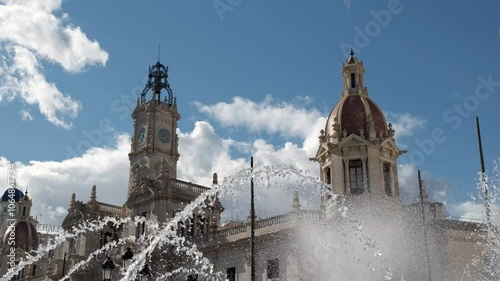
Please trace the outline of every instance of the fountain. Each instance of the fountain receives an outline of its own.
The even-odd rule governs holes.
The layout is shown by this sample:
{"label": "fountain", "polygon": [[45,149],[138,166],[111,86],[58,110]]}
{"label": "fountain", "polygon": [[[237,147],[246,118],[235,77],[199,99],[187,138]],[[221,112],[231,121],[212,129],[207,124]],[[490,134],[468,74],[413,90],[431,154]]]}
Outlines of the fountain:
{"label": "fountain", "polygon": [[[243,238],[248,231],[246,223],[239,229],[234,227],[215,231],[212,235],[191,238],[179,235],[180,222],[189,221],[197,209],[215,204],[216,198],[233,195],[237,191],[248,187],[249,179],[253,176],[256,186],[263,188],[283,188],[291,186],[298,190],[319,195],[325,192],[331,196],[321,211],[296,209],[289,213],[257,221],[257,232],[278,227],[282,237],[259,243],[270,248],[263,251],[290,260],[302,267],[295,272],[287,267],[288,280],[304,280],[426,280],[423,244],[418,230],[422,223],[417,212],[403,212],[389,218],[385,214],[394,210],[390,200],[370,195],[353,199],[336,197],[324,183],[302,171],[286,166],[264,166],[245,170],[214,185],[163,225],[140,216],[118,219],[109,217],[93,221],[84,221],[70,231],[61,233],[19,261],[17,265],[0,279],[9,280],[25,266],[36,263],[48,252],[55,249],[69,239],[78,237],[81,233],[98,231],[110,223],[117,225],[128,225],[143,223],[147,224],[148,234],[138,237],[120,237],[96,250],[85,259],[72,265],[59,280],[68,280],[74,273],[89,267],[99,267],[108,255],[117,263],[124,248],[131,247],[134,254],[127,267],[118,265],[112,280],[134,280],[139,276],[146,276],[144,269],[151,265],[151,280],[185,280],[187,276],[196,276],[202,280],[225,280],[226,274],[220,270],[210,251],[205,255],[206,249],[224,246],[228,239],[239,235]],[[481,254],[470,267],[485,262],[485,269],[479,280],[496,280],[491,276],[500,276],[496,264],[500,247],[497,227],[493,220],[487,227]],[[447,280],[450,276],[447,268],[433,265],[432,280]],[[182,256],[183,262],[176,268],[166,271],[162,264],[170,262],[169,258],[175,255]],[[497,183],[492,180],[490,184],[492,206],[496,206]],[[474,273],[470,269],[463,274],[472,278]],[[438,231],[430,235],[439,235]],[[433,254],[437,259],[440,254]]]}
{"label": "fountain", "polygon": [[485,190],[489,191],[485,206],[487,217],[483,227],[477,230],[478,235],[480,238],[477,243],[481,250],[478,254],[474,256],[472,262],[464,269],[464,276],[470,277],[475,275],[475,280],[486,281],[500,279],[500,268],[498,265],[500,262],[500,216],[499,212],[500,184],[500,159],[494,162],[493,177],[489,178],[484,172],[479,173],[479,182],[477,186],[478,196],[474,197],[477,204],[482,204],[478,198],[484,198]]}

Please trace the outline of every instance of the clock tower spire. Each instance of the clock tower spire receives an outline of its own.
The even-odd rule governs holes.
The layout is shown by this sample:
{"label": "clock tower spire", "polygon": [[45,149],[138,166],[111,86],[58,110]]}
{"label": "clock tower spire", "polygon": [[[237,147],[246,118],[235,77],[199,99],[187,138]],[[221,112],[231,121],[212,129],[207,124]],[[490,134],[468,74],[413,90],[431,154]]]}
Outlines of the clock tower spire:
{"label": "clock tower spire", "polygon": [[[179,158],[178,147],[178,137],[176,133],[177,123],[180,118],[177,108],[177,103],[169,84],[168,79],[168,67],[158,62],[149,68],[148,81],[145,87],[137,101],[137,105],[132,114],[132,118],[134,121],[134,133],[132,138],[131,151],[129,154],[130,166],[130,176],[128,192],[129,196],[134,189],[138,188],[142,180],[147,179],[155,179],[162,175],[162,177],[176,178],[176,174],[177,162]],[[164,95],[162,100],[162,90]]]}

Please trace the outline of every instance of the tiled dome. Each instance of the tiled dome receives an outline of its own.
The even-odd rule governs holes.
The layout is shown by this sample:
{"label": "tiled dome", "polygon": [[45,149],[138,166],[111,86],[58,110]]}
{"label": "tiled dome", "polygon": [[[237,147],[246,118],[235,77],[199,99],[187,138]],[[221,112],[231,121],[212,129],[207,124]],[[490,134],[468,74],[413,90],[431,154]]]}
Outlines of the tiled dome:
{"label": "tiled dome", "polygon": [[[24,197],[24,193],[20,190],[16,188],[11,188],[15,191],[13,192],[9,192],[10,188],[6,190],[5,191],[2,197],[1,201],[8,201],[12,198],[13,199],[17,202],[21,201]],[[11,195],[12,194],[14,195]]]}
{"label": "tiled dome", "polygon": [[346,132],[348,136],[352,134],[359,134],[361,129],[366,134],[370,128],[370,123],[377,134],[383,136],[387,136],[387,125],[384,114],[380,109],[369,97],[360,95],[351,95],[345,97],[334,107],[329,116],[326,123],[325,131],[327,135],[333,135],[333,125],[338,124],[340,127],[339,132]]}
{"label": "tiled dome", "polygon": [[11,232],[14,231],[15,235],[13,233],[12,236],[14,239],[16,248],[21,248],[27,251],[37,249],[39,242],[38,234],[35,226],[31,223],[27,221],[18,221],[14,227],[8,229],[5,233],[3,237],[3,245],[9,245],[9,237],[11,236]]}

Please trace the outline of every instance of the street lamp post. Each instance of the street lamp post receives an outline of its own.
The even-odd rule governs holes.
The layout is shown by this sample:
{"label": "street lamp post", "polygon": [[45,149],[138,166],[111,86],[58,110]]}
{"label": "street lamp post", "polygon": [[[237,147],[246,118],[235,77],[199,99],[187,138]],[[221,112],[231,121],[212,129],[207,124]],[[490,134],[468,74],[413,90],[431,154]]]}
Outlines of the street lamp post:
{"label": "street lamp post", "polygon": [[123,266],[124,269],[126,269],[131,265],[132,261],[134,255],[130,247],[128,247],[122,256]]}
{"label": "street lamp post", "polygon": [[148,264],[145,264],[143,268],[143,269],[140,270],[138,275],[139,279],[139,281],[146,281],[150,280],[151,276],[152,276],[151,271],[149,268]]}
{"label": "street lamp post", "polygon": [[115,264],[114,263],[111,259],[111,257],[107,257],[106,261],[102,264],[102,270],[103,280],[106,281],[111,281],[113,269],[115,268]]}

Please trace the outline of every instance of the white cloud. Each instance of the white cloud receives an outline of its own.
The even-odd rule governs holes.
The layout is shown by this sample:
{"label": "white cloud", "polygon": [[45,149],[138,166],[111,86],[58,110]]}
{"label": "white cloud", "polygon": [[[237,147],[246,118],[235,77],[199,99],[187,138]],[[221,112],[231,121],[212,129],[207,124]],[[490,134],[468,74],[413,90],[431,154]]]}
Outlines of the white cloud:
{"label": "white cloud", "polygon": [[254,132],[277,133],[284,136],[291,137],[307,137],[311,127],[322,115],[318,110],[314,109],[308,110],[308,109],[285,102],[278,102],[274,100],[270,94],[261,102],[256,102],[240,97],[234,97],[231,103],[220,102],[212,105],[205,105],[198,102],[193,102],[200,112],[205,113],[222,125],[228,127],[244,128]]}
{"label": "white cloud", "polygon": [[45,116],[47,120],[57,126],[68,129],[72,127],[70,120],[76,117],[81,106],[78,102],[60,92],[56,85],[46,80],[40,60],[44,60],[61,65],[67,72],[79,72],[89,65],[105,65],[109,55],[101,49],[98,42],[89,40],[80,28],[69,23],[67,15],[60,12],[61,6],[61,1],[11,0],[4,0],[0,6],[0,48],[2,52],[0,68],[0,101],[10,102],[18,98],[30,105],[38,105],[41,114]]}
{"label": "white cloud", "polygon": [[410,136],[414,135],[415,130],[425,128],[426,121],[423,117],[415,116],[409,113],[397,113],[389,112],[385,111],[384,113],[387,119],[387,123],[392,123],[395,134],[396,139],[399,140],[403,137]]}
{"label": "white cloud", "polygon": [[3,62],[3,68],[0,68],[0,73],[3,77],[4,86],[0,90],[0,96],[4,95],[11,96],[18,96],[24,100],[28,105],[38,105],[40,113],[46,117],[48,121],[56,125],[67,129],[72,127],[72,123],[67,120],[76,117],[81,107],[80,103],[74,100],[69,96],[62,93],[58,90],[55,84],[47,82],[36,57],[32,52],[25,48],[16,46],[18,47],[7,47],[6,54],[12,55],[12,64],[7,67],[5,58]]}
{"label": "white cloud", "polygon": [[[449,209],[452,216],[465,220],[477,220],[486,221],[486,207],[484,201],[484,186],[478,181],[475,192],[472,193],[471,199],[465,202],[450,204]],[[486,178],[490,211],[490,217],[497,226],[500,226],[500,163],[498,158],[494,163],[494,167],[492,176]]]}
{"label": "white cloud", "polygon": [[29,111],[25,110],[22,110],[19,112],[22,120],[25,121],[33,121],[34,119],[31,115]]}
{"label": "white cloud", "polygon": [[205,113],[224,127],[231,127],[240,128],[253,132],[263,132],[269,134],[277,134],[285,138],[292,137],[296,137],[304,140],[302,148],[310,157],[314,155],[318,147],[318,137],[326,122],[326,119],[316,108],[308,109],[302,106],[312,101],[310,97],[303,97],[299,96],[294,98],[294,103],[281,102],[275,101],[270,94],[263,101],[257,102],[240,97],[234,97],[231,103],[220,102],[212,105],[207,105],[197,102],[193,102],[200,112]]}
{"label": "white cloud", "polygon": [[59,15],[61,7],[61,0],[44,1],[32,0],[3,0],[0,9],[0,41],[9,42],[15,45],[24,47],[34,52],[38,56],[61,65],[66,70],[72,72],[81,72],[86,65],[104,65],[108,58],[108,54],[101,49],[98,42],[89,40],[78,26],[74,26],[67,22],[68,14]]}
{"label": "white cloud", "polygon": [[448,208],[453,218],[468,221],[485,221],[486,217],[485,206],[480,203],[471,201],[462,202],[457,204],[451,204]]}
{"label": "white cloud", "polygon": [[238,143],[230,139],[224,139],[218,136],[212,126],[208,122],[200,121],[195,123],[195,126],[192,132],[186,133],[179,132],[179,149],[181,156],[178,163],[178,177],[185,180],[195,182],[206,185],[211,185],[213,173],[218,173],[221,177],[233,174],[248,167],[245,159],[233,159],[231,156],[231,149],[248,149],[250,145],[243,143]]}
{"label": "white cloud", "polygon": [[[60,162],[52,161],[31,161],[27,164],[16,163],[18,170],[17,182],[19,190],[28,190],[33,202],[33,209],[31,215],[38,216],[42,215],[41,222],[49,224],[62,222],[66,214],[66,210],[69,206],[72,192],[77,194],[77,200],[88,202],[92,185],[97,185],[97,200],[120,205],[125,202],[128,184],[129,163],[127,154],[130,150],[129,135],[119,135],[116,139],[116,146],[111,148],[93,148],[89,150],[80,157],[71,158]],[[6,182],[8,159],[0,156],[0,182]]]}

